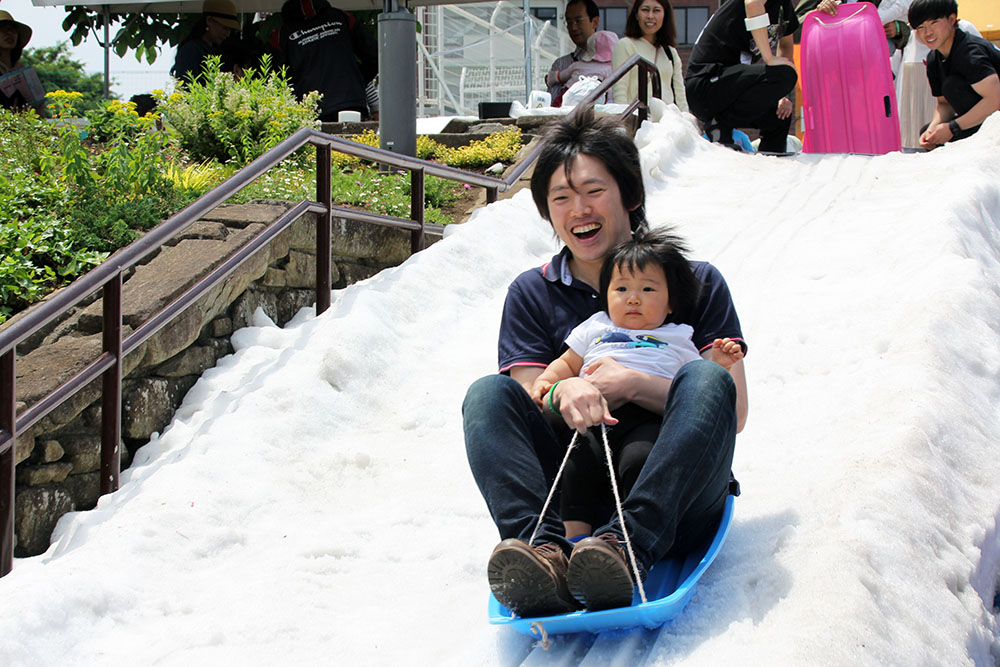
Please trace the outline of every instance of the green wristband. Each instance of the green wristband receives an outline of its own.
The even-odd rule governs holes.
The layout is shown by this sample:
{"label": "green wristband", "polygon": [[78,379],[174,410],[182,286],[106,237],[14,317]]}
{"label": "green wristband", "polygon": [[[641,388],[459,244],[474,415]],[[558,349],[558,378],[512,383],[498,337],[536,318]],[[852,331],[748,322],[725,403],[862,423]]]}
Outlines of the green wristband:
{"label": "green wristband", "polygon": [[553,384],[548,392],[547,401],[548,409],[554,414],[561,417],[561,412],[554,406],[553,401],[553,394],[556,387],[562,380],[559,380]]}

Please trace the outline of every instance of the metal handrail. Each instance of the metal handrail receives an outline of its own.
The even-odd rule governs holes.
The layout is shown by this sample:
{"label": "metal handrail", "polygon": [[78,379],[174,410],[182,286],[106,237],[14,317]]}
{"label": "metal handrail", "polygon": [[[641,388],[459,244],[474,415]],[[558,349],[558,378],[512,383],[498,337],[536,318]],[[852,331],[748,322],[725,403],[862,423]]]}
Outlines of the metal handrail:
{"label": "metal handrail", "polygon": [[[441,230],[424,220],[425,177],[429,175],[485,188],[487,204],[496,201],[499,191],[508,191],[533,164],[542,146],[535,146],[503,180],[403,155],[303,128],[297,131],[225,181],[21,317],[0,329],[0,578],[13,569],[14,484],[16,437],[93,381],[101,377],[102,431],[100,489],[102,495],[118,489],[120,466],[122,360],[265,246],[279,233],[307,213],[318,214],[316,237],[316,304],[317,316],[331,306],[331,229],[333,216],[411,231],[411,247],[414,253],[423,247],[425,233]],[[123,273],[307,143],[317,148],[317,201],[304,201],[293,206],[154,316],[123,338]],[[16,346],[100,288],[102,292],[102,350],[98,357],[18,415],[16,411]],[[411,217],[407,219],[334,206],[331,193],[332,150],[411,173]],[[653,64],[635,54],[586,97],[578,109],[596,100],[633,67],[638,67],[639,97],[621,115],[622,120],[637,110],[640,124],[647,116],[647,76],[651,76],[654,97],[661,96],[659,75]]]}

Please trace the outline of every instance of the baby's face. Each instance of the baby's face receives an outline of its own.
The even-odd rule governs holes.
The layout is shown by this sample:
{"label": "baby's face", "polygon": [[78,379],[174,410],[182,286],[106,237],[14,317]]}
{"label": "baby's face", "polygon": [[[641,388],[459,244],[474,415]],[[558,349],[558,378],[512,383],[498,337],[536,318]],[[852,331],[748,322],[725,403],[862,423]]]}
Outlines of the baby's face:
{"label": "baby's face", "polygon": [[654,264],[633,272],[615,267],[612,273],[607,296],[609,317],[616,326],[632,329],[654,329],[662,325],[670,312],[668,287],[664,271],[660,265]]}

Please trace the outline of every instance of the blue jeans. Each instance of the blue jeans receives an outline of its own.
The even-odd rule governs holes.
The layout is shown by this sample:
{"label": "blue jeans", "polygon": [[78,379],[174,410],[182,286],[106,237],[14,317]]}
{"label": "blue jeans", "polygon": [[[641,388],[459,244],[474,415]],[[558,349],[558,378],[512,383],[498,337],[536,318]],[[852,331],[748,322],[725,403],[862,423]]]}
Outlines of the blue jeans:
{"label": "blue jeans", "polygon": [[[716,363],[702,360],[686,364],[674,379],[667,400],[659,435],[629,495],[623,499],[623,512],[638,563],[644,571],[667,555],[679,555],[693,548],[714,531],[728,494],[736,431],[736,387],[729,373]],[[496,375],[480,378],[469,387],[463,407],[464,432],[470,467],[502,538],[529,539],[568,444],[570,432],[561,426],[551,426],[522,387],[508,376]],[[569,553],[570,549],[558,511],[558,502],[553,501],[542,523],[535,543],[554,542]],[[622,533],[616,515],[593,533]]]}

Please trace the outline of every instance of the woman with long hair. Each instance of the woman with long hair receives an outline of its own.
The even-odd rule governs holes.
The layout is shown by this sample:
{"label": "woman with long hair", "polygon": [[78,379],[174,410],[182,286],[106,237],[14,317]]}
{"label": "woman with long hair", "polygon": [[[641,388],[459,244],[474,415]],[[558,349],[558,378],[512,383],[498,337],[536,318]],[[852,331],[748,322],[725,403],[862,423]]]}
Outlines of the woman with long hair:
{"label": "woman with long hair", "polygon": [[[683,111],[689,111],[684,85],[681,60],[676,48],[676,29],[673,10],[668,0],[635,0],[627,16],[625,32],[626,36],[616,43],[612,56],[612,69],[616,70],[636,52],[653,63],[659,72],[661,84],[661,99],[667,103],[674,103]],[[638,70],[634,68],[614,85],[612,92],[614,102],[628,104],[638,96]],[[652,96],[651,82],[647,92],[648,98]]]}

